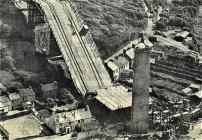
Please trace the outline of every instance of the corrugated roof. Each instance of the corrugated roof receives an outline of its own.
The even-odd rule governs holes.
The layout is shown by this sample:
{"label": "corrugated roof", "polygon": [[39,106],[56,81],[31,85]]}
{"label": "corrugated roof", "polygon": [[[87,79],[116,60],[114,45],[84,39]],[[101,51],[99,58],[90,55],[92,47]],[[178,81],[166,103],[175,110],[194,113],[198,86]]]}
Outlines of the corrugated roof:
{"label": "corrugated roof", "polygon": [[15,93],[12,93],[8,95],[10,100],[13,101],[11,100],[16,100],[21,98],[19,94]]}
{"label": "corrugated roof", "polygon": [[107,64],[108,67],[113,71],[117,70],[118,68],[113,62],[109,61]]}
{"label": "corrugated roof", "polygon": [[132,105],[132,92],[128,92],[128,91],[125,87],[121,86],[116,86],[118,87],[111,87],[108,89],[101,89],[97,91],[98,95],[97,93],[96,99],[103,104],[108,108],[113,111],[113,110],[117,110],[123,108],[131,107]]}

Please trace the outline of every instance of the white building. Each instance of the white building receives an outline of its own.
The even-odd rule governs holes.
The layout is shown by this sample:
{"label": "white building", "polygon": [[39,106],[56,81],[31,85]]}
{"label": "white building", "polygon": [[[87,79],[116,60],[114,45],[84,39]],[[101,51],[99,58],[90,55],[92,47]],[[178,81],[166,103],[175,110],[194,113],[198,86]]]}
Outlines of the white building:
{"label": "white building", "polygon": [[66,112],[68,111],[59,113],[53,112],[52,114],[49,118],[45,118],[45,124],[56,134],[66,134],[72,132],[72,131],[81,130],[84,124],[88,124],[91,123],[92,119],[92,116],[88,106],[85,107],[87,108],[83,108],[81,109],[75,110],[68,112]]}

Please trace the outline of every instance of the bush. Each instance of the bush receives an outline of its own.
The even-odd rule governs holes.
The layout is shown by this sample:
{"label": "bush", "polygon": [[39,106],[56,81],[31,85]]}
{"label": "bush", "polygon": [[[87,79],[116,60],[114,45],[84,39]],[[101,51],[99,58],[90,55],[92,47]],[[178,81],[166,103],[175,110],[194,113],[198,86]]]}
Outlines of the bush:
{"label": "bush", "polygon": [[164,22],[158,22],[160,21],[156,22],[156,30],[162,30],[166,29],[167,26],[166,25]]}

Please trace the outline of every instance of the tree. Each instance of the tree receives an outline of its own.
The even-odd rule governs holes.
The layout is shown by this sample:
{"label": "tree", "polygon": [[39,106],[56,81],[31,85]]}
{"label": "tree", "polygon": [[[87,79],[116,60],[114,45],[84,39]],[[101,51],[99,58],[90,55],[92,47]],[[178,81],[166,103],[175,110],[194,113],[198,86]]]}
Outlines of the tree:
{"label": "tree", "polygon": [[156,21],[156,30],[162,30],[167,28],[165,27],[167,27],[165,23],[163,22],[158,21],[157,23]]}

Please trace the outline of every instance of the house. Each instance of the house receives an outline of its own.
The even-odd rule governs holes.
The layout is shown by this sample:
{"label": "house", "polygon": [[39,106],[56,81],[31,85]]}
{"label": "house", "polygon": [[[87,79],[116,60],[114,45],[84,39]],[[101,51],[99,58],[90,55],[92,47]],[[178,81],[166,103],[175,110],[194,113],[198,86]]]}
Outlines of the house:
{"label": "house", "polygon": [[32,105],[32,101],[33,102],[36,100],[35,95],[35,93],[31,87],[23,89],[21,89],[19,90],[19,94],[22,99],[22,104],[23,108],[28,108]]}
{"label": "house", "polygon": [[118,80],[119,74],[119,70],[118,66],[117,66],[111,61],[107,62],[106,65],[108,67],[106,67],[109,73],[110,77],[113,77],[111,78],[115,81]]}
{"label": "house", "polygon": [[35,93],[32,88],[33,87],[28,87],[30,88],[20,89],[19,94],[21,97],[24,103],[25,102],[30,101],[30,102],[34,102],[36,100],[35,97]]}
{"label": "house", "polygon": [[56,81],[54,81],[54,82],[49,84],[43,85],[41,83],[42,97],[45,98],[56,98],[56,96],[58,92],[59,88],[58,89],[58,85]]}
{"label": "house", "polygon": [[126,70],[129,70],[129,65],[130,65],[128,60],[124,57],[122,56],[117,56],[119,57],[115,57],[113,60],[111,59],[106,63],[107,69],[110,75],[114,81],[118,80],[118,79],[120,75],[120,73],[121,73]]}
{"label": "house", "polygon": [[18,109],[21,108],[22,99],[18,93],[12,93],[8,94],[8,96],[10,100],[12,103],[12,110]]}
{"label": "house", "polygon": [[45,124],[56,134],[67,134],[73,131],[81,131],[81,128],[82,130],[84,124],[88,124],[92,122],[92,115],[88,106],[84,107],[86,108],[76,109],[78,110],[67,111],[59,113],[58,113],[53,110],[51,117],[45,118]]}
{"label": "house", "polygon": [[0,115],[3,114],[8,113],[11,109],[12,111],[12,104],[8,97],[4,96],[0,96]]}
{"label": "house", "polygon": [[119,56],[117,57],[113,60],[113,61],[116,66],[118,66],[119,70],[119,73],[123,72],[125,70],[129,70],[129,61],[125,58],[123,56]]}
{"label": "house", "polygon": [[129,68],[132,69],[133,68],[134,54],[134,48],[128,48],[127,50],[123,50],[123,57],[126,58],[129,62]]}

